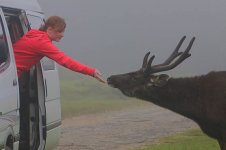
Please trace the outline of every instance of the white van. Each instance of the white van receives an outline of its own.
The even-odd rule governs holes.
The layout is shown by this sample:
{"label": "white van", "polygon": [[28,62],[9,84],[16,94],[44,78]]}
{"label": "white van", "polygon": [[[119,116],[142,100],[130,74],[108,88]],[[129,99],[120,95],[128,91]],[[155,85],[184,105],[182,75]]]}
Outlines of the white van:
{"label": "white van", "polygon": [[[37,1],[35,0],[0,0],[0,149],[11,150],[15,150],[19,149],[20,130],[23,126],[25,130],[26,128],[25,137],[26,148],[22,150],[35,150],[52,149],[56,146],[60,136],[61,114],[59,82],[58,73],[55,62],[46,58],[43,59],[37,64],[27,73],[23,76],[22,80],[18,80],[12,45],[14,43],[31,28],[39,28],[42,23],[43,23],[44,15]],[[19,112],[20,104],[27,109],[26,116],[21,117]],[[23,103],[19,102],[23,100]]]}

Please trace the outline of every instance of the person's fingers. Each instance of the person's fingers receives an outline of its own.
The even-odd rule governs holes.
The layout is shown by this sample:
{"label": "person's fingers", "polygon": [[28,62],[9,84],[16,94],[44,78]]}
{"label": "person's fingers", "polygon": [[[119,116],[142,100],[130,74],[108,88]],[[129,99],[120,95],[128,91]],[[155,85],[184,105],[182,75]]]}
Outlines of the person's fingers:
{"label": "person's fingers", "polygon": [[95,71],[96,75],[101,76],[102,76],[102,74],[97,68]]}
{"label": "person's fingers", "polygon": [[104,77],[100,75],[98,75],[97,74],[96,79],[103,83],[107,83],[106,79],[104,79]]}
{"label": "person's fingers", "polygon": [[98,70],[96,68],[94,75],[95,78],[99,81],[103,83],[107,83],[106,79],[102,76],[102,73]]}

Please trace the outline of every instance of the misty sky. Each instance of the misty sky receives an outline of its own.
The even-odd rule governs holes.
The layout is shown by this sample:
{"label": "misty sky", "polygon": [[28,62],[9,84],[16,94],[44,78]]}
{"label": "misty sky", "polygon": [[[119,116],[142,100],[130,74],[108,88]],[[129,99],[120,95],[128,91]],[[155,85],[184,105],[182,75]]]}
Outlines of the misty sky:
{"label": "misty sky", "polygon": [[90,66],[95,67],[102,71],[105,77],[107,77],[112,74],[118,74],[137,70],[141,67],[143,58],[146,52],[151,51],[155,56],[154,64],[163,62],[170,54],[174,49],[182,36],[186,35],[187,37],[181,49],[182,51],[187,46],[191,38],[195,36],[196,40],[191,51],[192,56],[186,60],[179,66],[168,73],[174,76],[186,76],[204,74],[214,70],[226,70],[226,1],[222,0],[131,0],[39,0],[42,8],[46,16],[57,15],[64,17],[67,23],[67,27],[64,39],[56,45],[66,53],[77,60]]}

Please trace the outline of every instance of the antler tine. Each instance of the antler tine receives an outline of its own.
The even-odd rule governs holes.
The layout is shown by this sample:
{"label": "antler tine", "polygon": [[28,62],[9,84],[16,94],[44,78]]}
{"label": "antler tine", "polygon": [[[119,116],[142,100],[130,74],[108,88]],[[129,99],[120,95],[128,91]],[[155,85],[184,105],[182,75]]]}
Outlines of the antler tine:
{"label": "antler tine", "polygon": [[148,75],[150,72],[152,68],[151,67],[153,61],[155,57],[155,55],[154,55],[149,59],[146,69],[145,68],[144,73]]}
{"label": "antler tine", "polygon": [[186,37],[187,36],[183,36],[179,42],[175,49],[167,60],[162,64],[160,65],[165,65],[169,64],[178,56],[182,54],[182,52],[178,52],[180,48]]}
{"label": "antler tine", "polygon": [[182,55],[172,64],[171,65],[170,69],[173,69],[174,68],[182,62],[187,58],[191,56],[191,54],[189,52],[192,46],[195,39],[195,37],[193,37],[190,42],[188,46]]}
{"label": "antler tine", "polygon": [[191,54],[189,54],[189,52],[192,46],[195,39],[195,37],[193,37],[190,42],[187,48],[186,49],[179,58],[175,61],[173,62],[175,63],[164,65],[158,65],[150,67],[149,71],[150,73],[154,73],[162,71],[166,71],[174,68],[182,62],[187,58],[191,56]]}
{"label": "antler tine", "polygon": [[195,41],[195,37],[193,37],[190,42],[187,48],[184,53],[188,53],[190,50],[192,46],[194,41]]}
{"label": "antler tine", "polygon": [[169,57],[164,63],[153,66],[154,67],[168,65],[177,57],[183,53],[184,52],[178,52],[180,48],[186,37],[187,36],[183,36],[179,42],[175,49]]}
{"label": "antler tine", "polygon": [[150,54],[150,52],[147,52],[145,56],[144,56],[142,68],[140,69],[145,70],[147,68],[148,58],[148,57]]}

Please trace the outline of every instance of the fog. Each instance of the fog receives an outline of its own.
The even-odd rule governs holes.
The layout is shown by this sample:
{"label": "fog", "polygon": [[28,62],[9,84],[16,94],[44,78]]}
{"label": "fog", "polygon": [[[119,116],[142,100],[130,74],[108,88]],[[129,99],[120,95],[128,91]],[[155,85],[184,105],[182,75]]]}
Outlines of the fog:
{"label": "fog", "polygon": [[173,70],[165,72],[173,76],[189,76],[205,74],[211,71],[226,70],[226,12],[226,1],[222,0],[156,0],[39,0],[41,6],[47,17],[51,15],[58,15],[64,17],[67,23],[67,28],[63,40],[56,44],[62,51],[81,62],[93,67],[95,67],[102,71],[105,77],[107,77],[112,74],[118,74],[137,70],[141,67],[144,55],[149,51],[156,56],[153,63],[156,64],[163,62],[170,54],[174,49],[182,36],[186,35],[187,37],[181,48],[181,52],[185,49],[193,36],[197,37],[191,50],[191,56]]}

